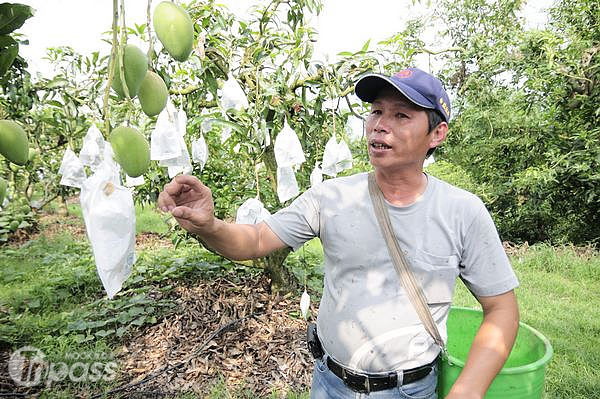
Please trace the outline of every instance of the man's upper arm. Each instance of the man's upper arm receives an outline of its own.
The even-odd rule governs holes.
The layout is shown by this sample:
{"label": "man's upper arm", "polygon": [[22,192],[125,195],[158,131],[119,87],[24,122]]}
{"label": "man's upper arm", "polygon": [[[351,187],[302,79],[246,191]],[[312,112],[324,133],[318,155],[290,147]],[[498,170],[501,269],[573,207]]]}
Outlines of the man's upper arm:
{"label": "man's upper arm", "polygon": [[256,227],[258,231],[258,251],[259,253],[257,257],[261,257],[265,256],[274,251],[280,249],[287,247],[287,246],[271,229],[265,222],[260,222],[262,223],[257,224]]}
{"label": "man's upper arm", "polygon": [[461,262],[460,277],[476,296],[489,297],[508,292],[518,286],[518,280],[503,247],[494,223],[489,213],[481,202],[480,208],[469,227],[464,238],[464,243]]}
{"label": "man's upper arm", "polygon": [[511,290],[502,294],[490,296],[476,296],[476,298],[479,302],[481,304],[484,315],[496,311],[511,313],[518,319],[518,305],[516,297],[514,290]]}

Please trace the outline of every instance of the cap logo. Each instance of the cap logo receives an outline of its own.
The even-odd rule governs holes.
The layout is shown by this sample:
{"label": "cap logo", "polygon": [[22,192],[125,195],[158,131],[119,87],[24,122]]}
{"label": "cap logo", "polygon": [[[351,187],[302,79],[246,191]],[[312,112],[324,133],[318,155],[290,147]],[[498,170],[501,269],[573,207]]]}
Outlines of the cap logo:
{"label": "cap logo", "polygon": [[442,97],[441,99],[440,97],[439,102],[440,104],[444,111],[445,111],[446,115],[449,115],[449,110],[448,106]]}
{"label": "cap logo", "polygon": [[404,70],[397,72],[394,76],[398,78],[408,78],[412,75],[412,71],[407,69],[405,70]]}

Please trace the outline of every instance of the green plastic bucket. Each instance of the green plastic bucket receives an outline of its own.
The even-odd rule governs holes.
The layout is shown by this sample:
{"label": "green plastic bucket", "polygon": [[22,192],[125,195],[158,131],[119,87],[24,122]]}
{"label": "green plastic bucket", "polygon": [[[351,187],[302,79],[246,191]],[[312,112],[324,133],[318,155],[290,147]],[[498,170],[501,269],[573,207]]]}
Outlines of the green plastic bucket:
{"label": "green plastic bucket", "polygon": [[[519,328],[516,342],[506,363],[491,385],[484,399],[538,399],[542,397],[546,366],[553,354],[552,347],[548,339],[535,329],[521,322]],[[462,370],[472,342],[483,318],[483,313],[479,310],[457,307],[452,307],[450,311],[447,324],[448,330],[448,359],[442,359],[438,384],[438,390],[441,399],[446,396]]]}

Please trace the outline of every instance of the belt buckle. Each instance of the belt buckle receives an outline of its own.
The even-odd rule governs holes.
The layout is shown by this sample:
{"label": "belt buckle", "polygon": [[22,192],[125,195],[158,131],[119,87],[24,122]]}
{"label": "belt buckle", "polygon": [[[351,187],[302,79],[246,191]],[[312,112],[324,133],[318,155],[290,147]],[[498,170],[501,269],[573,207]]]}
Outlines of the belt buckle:
{"label": "belt buckle", "polygon": [[[367,393],[367,394],[371,392],[371,388],[369,378],[366,374],[359,372],[350,371],[343,367],[342,368],[342,378],[346,384],[351,385],[355,387],[357,392],[363,393]],[[362,385],[351,383],[349,384],[350,380],[350,377],[352,377],[354,382],[356,382],[356,378],[359,377],[364,379],[364,383]]]}
{"label": "belt buckle", "polygon": [[367,394],[371,392],[371,390],[369,378],[368,376],[364,376],[365,382],[364,384],[366,391]]}

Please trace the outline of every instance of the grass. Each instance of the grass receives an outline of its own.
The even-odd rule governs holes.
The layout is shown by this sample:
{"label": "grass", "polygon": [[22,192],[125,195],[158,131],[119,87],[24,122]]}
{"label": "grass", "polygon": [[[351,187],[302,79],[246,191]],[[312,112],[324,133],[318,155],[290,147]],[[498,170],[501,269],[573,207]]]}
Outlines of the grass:
{"label": "grass", "polygon": [[[547,245],[537,245],[529,248],[526,252],[512,256],[513,265],[520,281],[520,286],[516,291],[520,305],[521,321],[535,328],[547,337],[553,346],[554,354],[546,370],[545,399],[587,399],[600,398],[600,371],[597,367],[600,362],[600,309],[597,305],[600,301],[600,257],[599,253],[578,254],[576,248],[566,247],[555,248]],[[478,305],[463,284],[458,283],[455,304],[460,306],[477,307]]]}
{"label": "grass", "polygon": [[90,302],[101,294],[101,288],[98,283],[89,246],[85,243],[75,240],[68,234],[59,234],[50,241],[43,237],[28,242],[18,249],[3,248],[0,258],[0,308],[9,310],[9,323],[2,323],[0,327],[0,341],[9,342],[14,345],[22,345],[41,340],[49,333],[58,333],[66,314],[75,310],[84,302]]}
{"label": "grass", "polygon": [[[136,234],[146,233],[167,234],[169,230],[169,226],[166,222],[165,216],[157,212],[155,208],[149,205],[145,205],[135,204],[136,216]],[[79,220],[82,220],[82,211],[78,203],[68,205],[68,211],[70,215],[78,217]]]}
{"label": "grass", "polygon": [[[151,324],[161,315],[170,311],[172,304],[160,301],[152,301],[146,295],[149,289],[170,290],[172,281],[203,278],[208,273],[219,273],[231,266],[208,253],[184,245],[176,249],[148,249],[140,253],[133,275],[128,280],[121,294],[111,301],[107,300],[98,278],[87,240],[75,239],[66,231],[49,238],[41,236],[18,247],[2,247],[0,251],[0,348],[16,349],[24,345],[39,347],[51,359],[62,362],[73,351],[91,353],[111,354],[125,335]],[[517,290],[522,321],[542,332],[554,346],[554,355],[547,369],[544,399],[599,399],[600,375],[600,309],[596,306],[600,301],[600,254],[588,249],[538,245],[519,249],[511,258],[521,284]],[[314,294],[313,301],[318,300],[322,282],[322,255],[319,241],[311,241],[306,247],[290,255],[286,263]],[[93,383],[60,383],[42,395],[51,398],[72,397],[76,394],[103,392],[113,384],[110,380]],[[169,231],[161,216],[150,207],[136,209],[139,231],[163,234]],[[228,386],[222,381],[212,385],[210,399],[255,397],[250,386]],[[477,307],[477,303],[460,282],[456,291],[455,305]],[[297,399],[309,397],[306,392],[291,392],[287,397]],[[70,205],[69,214],[77,214],[78,206]],[[182,394],[180,398],[193,398],[192,394]]]}
{"label": "grass", "polygon": [[157,212],[155,208],[147,205],[146,206],[136,205],[136,233],[139,234],[145,232],[160,234],[167,234],[169,230],[169,225],[165,222],[166,220],[165,216]]}

